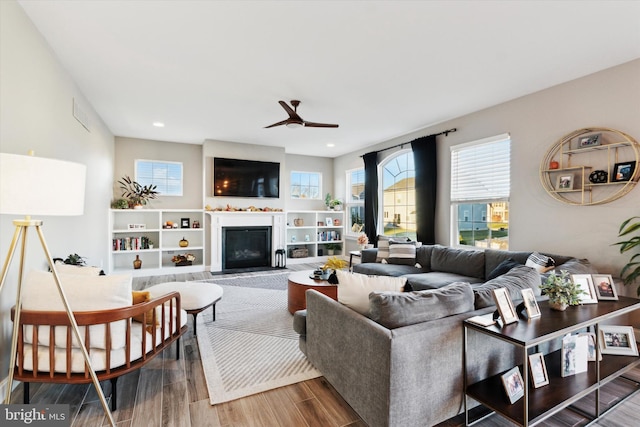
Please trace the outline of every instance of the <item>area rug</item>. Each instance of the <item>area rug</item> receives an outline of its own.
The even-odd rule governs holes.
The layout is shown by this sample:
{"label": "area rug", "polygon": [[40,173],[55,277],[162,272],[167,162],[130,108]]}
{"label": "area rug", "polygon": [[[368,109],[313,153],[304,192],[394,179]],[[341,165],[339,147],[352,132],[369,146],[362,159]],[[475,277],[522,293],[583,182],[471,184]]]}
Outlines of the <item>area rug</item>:
{"label": "area rug", "polygon": [[286,290],[288,282],[287,279],[291,271],[289,270],[277,270],[279,271],[258,272],[226,275],[220,276],[216,276],[210,279],[204,280],[200,280],[200,282],[213,283],[221,285],[245,287],[246,288],[259,288],[277,290]]}
{"label": "area rug", "polygon": [[307,360],[298,347],[298,336],[292,329],[292,315],[287,311],[287,291],[255,288],[246,288],[221,284],[224,291],[223,299],[216,305],[216,320],[212,322],[212,315],[208,310],[204,316],[198,316],[197,338],[211,404],[215,405],[280,387],[322,376]]}

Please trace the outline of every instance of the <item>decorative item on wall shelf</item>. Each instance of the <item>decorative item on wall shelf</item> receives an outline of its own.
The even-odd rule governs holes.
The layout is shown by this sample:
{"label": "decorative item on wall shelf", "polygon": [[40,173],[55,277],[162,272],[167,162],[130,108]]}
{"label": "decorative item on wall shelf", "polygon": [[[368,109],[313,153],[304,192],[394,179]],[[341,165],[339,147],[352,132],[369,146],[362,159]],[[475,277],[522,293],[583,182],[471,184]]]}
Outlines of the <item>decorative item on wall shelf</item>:
{"label": "decorative item on wall shelf", "polygon": [[627,161],[629,162],[616,163],[613,170],[612,179],[613,182],[620,182],[629,181],[633,175],[635,169],[636,161]]}
{"label": "decorative item on wall shelf", "polygon": [[580,286],[572,282],[567,271],[561,271],[561,275],[556,275],[555,273],[551,273],[540,287],[543,294],[549,296],[549,305],[552,310],[563,311],[570,305],[579,305],[581,302],[581,297],[584,293]]}
{"label": "decorative item on wall shelf", "polygon": [[136,259],[133,261],[133,265],[134,269],[140,269],[142,265],[142,261],[139,259],[139,255],[136,255]]}
{"label": "decorative item on wall shelf", "polygon": [[190,218],[181,218],[181,228],[190,228]]}
{"label": "decorative item on wall shelf", "polygon": [[192,264],[196,259],[195,255],[187,253],[187,254],[180,255],[176,255],[172,257],[172,261],[175,265],[176,266],[191,266]]}
{"label": "decorative item on wall shelf", "polygon": [[188,247],[190,242],[183,237],[179,242],[179,246],[182,247]]}
{"label": "decorative item on wall shelf", "polygon": [[591,172],[589,176],[589,181],[592,183],[597,184],[606,183],[608,178],[608,172],[603,170],[596,170],[592,172]]}
{"label": "decorative item on wall shelf", "polygon": [[147,204],[149,200],[156,198],[159,193],[156,191],[157,185],[144,185],[144,186],[133,180],[129,176],[125,176],[120,180],[118,182],[122,191],[122,197],[128,199],[130,207],[137,209],[143,208],[141,207]]}
{"label": "decorative item on wall shelf", "polygon": [[196,228],[197,229],[201,228],[200,223],[198,220],[194,220],[192,223],[192,228]]}
{"label": "decorative item on wall shelf", "polygon": [[294,222],[294,226],[299,227],[304,225],[304,219],[302,218],[295,218],[293,222]]}
{"label": "decorative item on wall shelf", "polygon": [[552,160],[549,164],[549,168],[550,170],[554,170],[559,168],[559,162],[555,160]]}
{"label": "decorative item on wall shelf", "polygon": [[602,133],[597,133],[599,134],[595,134],[584,136],[578,138],[578,148],[586,148],[590,147],[599,146],[601,143]]}

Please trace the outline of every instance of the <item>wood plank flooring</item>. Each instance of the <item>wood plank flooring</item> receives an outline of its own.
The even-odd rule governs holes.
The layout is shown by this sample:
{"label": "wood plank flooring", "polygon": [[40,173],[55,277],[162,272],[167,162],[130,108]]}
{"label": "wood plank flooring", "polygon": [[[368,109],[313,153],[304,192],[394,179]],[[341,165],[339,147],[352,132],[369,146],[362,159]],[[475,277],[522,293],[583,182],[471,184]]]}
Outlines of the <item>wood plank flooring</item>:
{"label": "wood plank flooring", "polygon": [[[192,335],[191,316],[189,316],[190,330],[180,340],[181,360],[176,360],[176,343],[141,369],[118,378],[118,409],[112,414],[119,427],[179,426],[243,427],[366,427],[366,425],[323,377],[288,386],[214,406],[210,406],[196,338]],[[106,426],[106,420],[93,385],[64,385],[32,383],[31,388],[31,403],[69,403],[73,426]],[[639,392],[592,425],[603,427],[627,427],[640,424],[640,394]],[[211,274],[201,273],[134,278],[134,289],[142,289],[160,282],[211,279]],[[589,421],[573,412],[565,410],[541,425],[584,426]],[[475,425],[485,427],[514,425],[496,416],[492,416]],[[616,384],[609,392],[610,400],[615,401],[628,387]],[[441,427],[456,427],[464,424],[461,416],[438,425]],[[22,385],[15,389],[11,399],[15,403],[22,403]],[[300,264],[287,266],[291,270],[312,269],[315,265]],[[111,386],[109,381],[101,383],[108,400],[111,394]],[[640,382],[640,367],[629,374]],[[590,403],[586,397],[584,403],[588,408]]]}

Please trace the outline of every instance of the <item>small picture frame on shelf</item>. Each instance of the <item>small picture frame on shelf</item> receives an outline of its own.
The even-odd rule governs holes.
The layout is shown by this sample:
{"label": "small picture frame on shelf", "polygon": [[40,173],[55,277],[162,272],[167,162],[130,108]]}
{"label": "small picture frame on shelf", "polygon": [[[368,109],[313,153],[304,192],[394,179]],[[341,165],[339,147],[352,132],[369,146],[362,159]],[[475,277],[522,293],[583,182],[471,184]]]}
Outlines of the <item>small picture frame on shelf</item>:
{"label": "small picture frame on shelf", "polygon": [[[589,332],[584,332],[579,334],[580,335],[586,335],[588,338],[588,347],[587,360],[590,361],[596,361],[597,354],[596,347],[596,338],[595,333]],[[600,354],[600,359],[601,361],[602,357]]]}
{"label": "small picture frame on shelf", "polygon": [[556,186],[556,190],[561,191],[568,191],[573,190],[574,184],[574,176],[571,174],[562,174],[557,177]]}
{"label": "small picture frame on shelf", "polygon": [[333,219],[329,217],[328,217],[326,218],[325,219],[325,225],[329,227],[333,226]]}
{"label": "small picture frame on shelf", "polygon": [[518,317],[512,301],[506,288],[497,288],[492,291],[495,302],[503,324],[505,325],[518,321]]}
{"label": "small picture frame on shelf", "polygon": [[594,285],[594,287],[598,300],[618,300],[618,296],[612,276],[607,274],[593,274],[592,278]]}
{"label": "small picture frame on shelf", "polygon": [[297,238],[296,235],[292,235],[291,238],[291,242],[293,243],[297,242]]}
{"label": "small picture frame on shelf", "polygon": [[536,388],[549,384],[549,380],[543,353],[536,353],[528,356],[529,362],[529,366],[530,374],[533,386]]}
{"label": "small picture frame on shelf", "polygon": [[586,304],[597,303],[598,299],[594,287],[592,277],[590,274],[572,274],[571,279],[575,285],[579,287],[583,292],[579,297],[581,304]]}
{"label": "small picture frame on shelf", "polygon": [[181,228],[190,228],[190,218],[181,218]]}
{"label": "small picture frame on shelf", "polygon": [[322,227],[326,224],[322,221],[318,221],[317,224],[318,227]]}
{"label": "small picture frame on shelf", "polygon": [[600,325],[600,349],[602,354],[638,356],[638,350],[635,339],[634,330],[632,326],[618,326]]}
{"label": "small picture frame on shelf", "polygon": [[524,305],[529,319],[541,316],[541,312],[537,303],[533,289],[529,288],[525,289],[521,289],[521,293],[523,297]]}
{"label": "small picture frame on shelf", "polygon": [[518,367],[514,367],[501,376],[502,382],[506,393],[508,397],[511,404],[515,403],[518,400],[524,396],[524,383],[520,371]]}
{"label": "small picture frame on shelf", "polygon": [[597,146],[601,145],[602,134],[600,133],[596,133],[598,134],[593,134],[579,137],[578,140],[578,148],[585,148]]}
{"label": "small picture frame on shelf", "polygon": [[612,182],[620,182],[629,181],[633,175],[635,170],[636,161],[628,161],[626,162],[616,163],[613,170],[612,177]]}

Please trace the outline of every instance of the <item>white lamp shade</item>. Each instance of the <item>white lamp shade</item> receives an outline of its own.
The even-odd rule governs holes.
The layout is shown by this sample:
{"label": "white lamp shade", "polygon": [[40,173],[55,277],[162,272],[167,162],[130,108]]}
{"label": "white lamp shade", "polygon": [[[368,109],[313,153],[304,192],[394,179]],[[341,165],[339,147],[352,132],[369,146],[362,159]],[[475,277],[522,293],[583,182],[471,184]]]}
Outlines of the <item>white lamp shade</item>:
{"label": "white lamp shade", "polygon": [[67,216],[82,215],[84,211],[84,206],[86,171],[86,165],[54,159],[42,158],[33,156],[0,153],[0,214],[24,215],[37,216]]}

